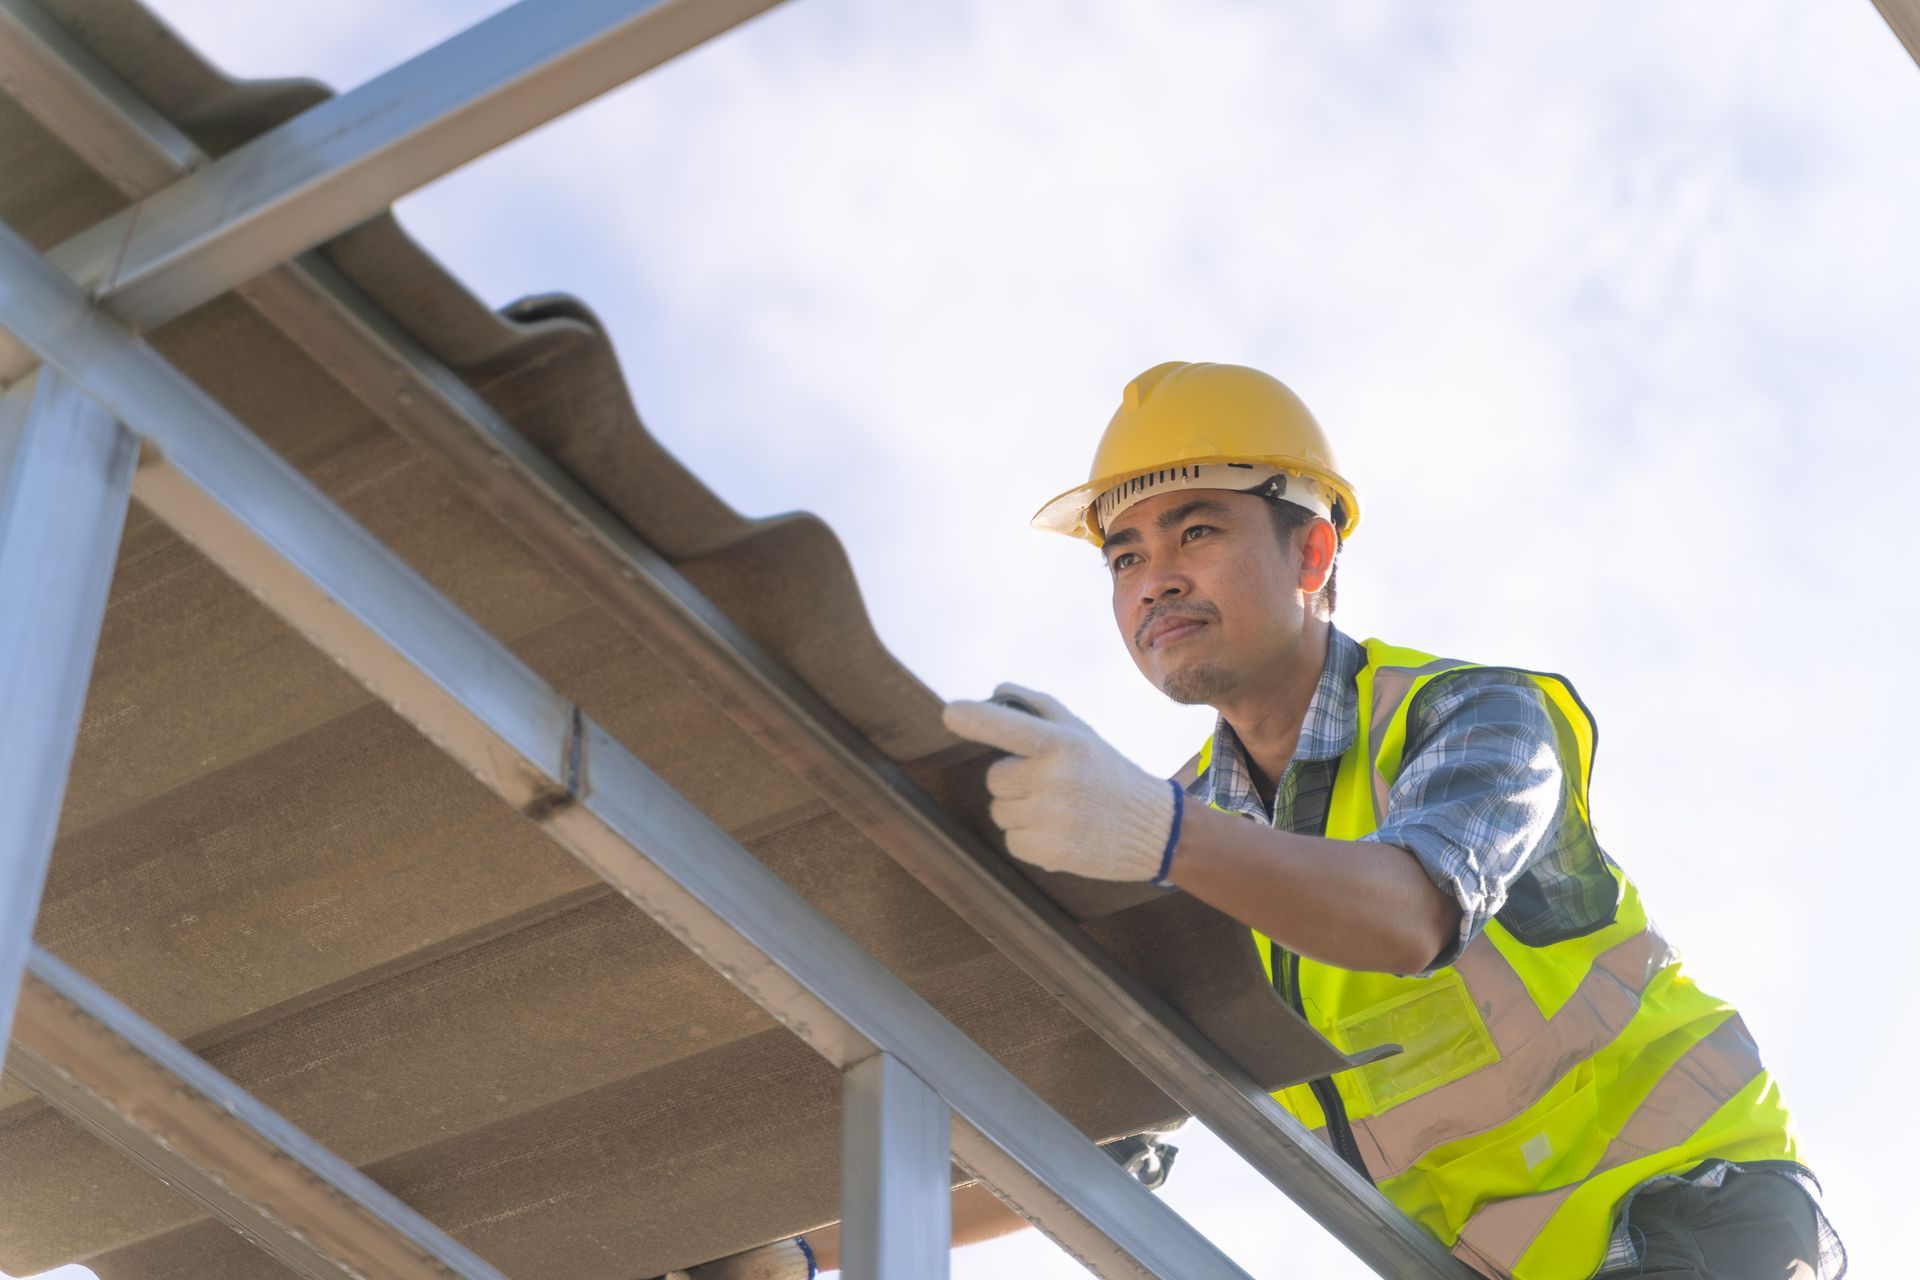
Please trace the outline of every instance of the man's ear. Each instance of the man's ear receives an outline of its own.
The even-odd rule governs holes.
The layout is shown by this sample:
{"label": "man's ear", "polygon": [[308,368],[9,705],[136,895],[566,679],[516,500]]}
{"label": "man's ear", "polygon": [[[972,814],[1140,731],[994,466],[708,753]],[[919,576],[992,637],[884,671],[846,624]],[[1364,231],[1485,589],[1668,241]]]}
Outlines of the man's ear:
{"label": "man's ear", "polygon": [[1308,524],[1300,546],[1300,564],[1298,588],[1305,593],[1310,594],[1320,591],[1330,578],[1338,548],[1338,540],[1332,525],[1325,520],[1316,518]]}

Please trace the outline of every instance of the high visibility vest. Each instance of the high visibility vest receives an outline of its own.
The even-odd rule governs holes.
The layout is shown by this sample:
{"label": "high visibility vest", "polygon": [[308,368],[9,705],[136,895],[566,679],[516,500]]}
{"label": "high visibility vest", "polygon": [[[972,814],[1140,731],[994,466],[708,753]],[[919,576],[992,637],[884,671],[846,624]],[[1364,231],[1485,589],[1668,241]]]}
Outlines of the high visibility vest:
{"label": "high visibility vest", "polygon": [[[1333,1045],[1350,1054],[1392,1042],[1402,1053],[1273,1095],[1290,1112],[1335,1145],[1355,1149],[1383,1194],[1479,1272],[1521,1280],[1585,1280],[1605,1256],[1619,1200],[1650,1176],[1685,1171],[1704,1160],[1797,1160],[1797,1146],[1781,1096],[1736,1010],[1695,986],[1650,920],[1631,881],[1608,861],[1618,892],[1612,919],[1579,936],[1528,946],[1494,918],[1450,967],[1416,978],[1347,970],[1286,952],[1255,931],[1255,941],[1274,984]],[[1339,762],[1325,835],[1351,841],[1377,829],[1402,761],[1409,709],[1420,689],[1440,674],[1474,666],[1368,640],[1366,665],[1357,678],[1359,715],[1354,742]],[[1571,687],[1555,676],[1523,671],[1544,693],[1571,786],[1566,820],[1586,821],[1595,724]],[[1197,762],[1204,771],[1212,755],[1210,739]]]}

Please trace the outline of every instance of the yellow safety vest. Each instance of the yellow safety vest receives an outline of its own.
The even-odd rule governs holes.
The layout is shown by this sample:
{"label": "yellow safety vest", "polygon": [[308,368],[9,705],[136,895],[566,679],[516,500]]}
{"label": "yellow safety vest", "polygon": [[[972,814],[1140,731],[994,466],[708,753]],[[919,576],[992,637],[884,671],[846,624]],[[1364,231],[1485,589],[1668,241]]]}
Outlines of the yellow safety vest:
{"label": "yellow safety vest", "polygon": [[[1394,1042],[1403,1053],[1274,1095],[1290,1112],[1330,1141],[1350,1139],[1382,1193],[1480,1272],[1522,1280],[1585,1280],[1605,1256],[1619,1200],[1648,1177],[1685,1171],[1704,1160],[1797,1160],[1797,1149],[1786,1108],[1736,1010],[1695,986],[1647,916],[1633,884],[1609,862],[1619,892],[1613,919],[1589,933],[1539,946],[1520,942],[1496,917],[1450,966],[1417,978],[1347,970],[1286,952],[1254,932],[1270,977],[1321,1034],[1347,1053]],[[1366,665],[1357,677],[1359,716],[1354,742],[1339,763],[1325,835],[1351,841],[1376,830],[1405,748],[1408,712],[1419,689],[1441,674],[1474,666],[1368,640]],[[1553,676],[1524,671],[1544,692],[1571,784],[1570,809],[1586,822],[1595,728],[1572,687]],[[1212,755],[1210,739],[1197,762],[1204,771]]]}

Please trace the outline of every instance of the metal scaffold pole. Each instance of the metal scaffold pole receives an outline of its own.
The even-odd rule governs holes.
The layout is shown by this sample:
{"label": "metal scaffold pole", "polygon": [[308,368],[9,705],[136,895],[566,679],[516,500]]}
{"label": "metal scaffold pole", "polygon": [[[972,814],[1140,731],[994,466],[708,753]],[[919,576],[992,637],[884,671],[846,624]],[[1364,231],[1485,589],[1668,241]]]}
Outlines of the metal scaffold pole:
{"label": "metal scaffold pole", "polygon": [[0,401],[0,656],[0,902],[0,1064],[6,1063],[4,1032],[11,1026],[54,838],[127,507],[137,451],[136,439],[69,380],[50,370],[16,384]]}
{"label": "metal scaffold pole", "polygon": [[840,1238],[843,1280],[882,1280],[893,1275],[942,1280],[948,1275],[948,1243],[950,1236],[950,1113],[937,1094],[891,1054],[879,1053],[852,1065],[843,1072],[843,1125]]}

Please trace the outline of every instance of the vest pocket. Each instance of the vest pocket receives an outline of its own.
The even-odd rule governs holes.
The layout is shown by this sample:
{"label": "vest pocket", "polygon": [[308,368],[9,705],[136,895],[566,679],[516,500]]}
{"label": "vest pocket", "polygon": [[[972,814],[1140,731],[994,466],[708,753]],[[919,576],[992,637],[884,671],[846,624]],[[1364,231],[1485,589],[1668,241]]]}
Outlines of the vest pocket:
{"label": "vest pocket", "polygon": [[[1598,1096],[1591,1063],[1581,1063],[1541,1103],[1490,1133],[1473,1135],[1451,1146],[1439,1148],[1423,1159],[1417,1174],[1424,1194],[1437,1202],[1465,1245],[1506,1273],[1514,1268],[1546,1224],[1593,1169],[1607,1138],[1600,1126]],[[1592,1261],[1573,1271],[1553,1270],[1552,1275],[1588,1274]]]}
{"label": "vest pocket", "polygon": [[1342,1076],[1357,1090],[1369,1114],[1379,1114],[1398,1103],[1469,1074],[1500,1059],[1498,1050],[1459,974],[1448,968],[1422,980],[1412,989],[1371,1006],[1335,1024],[1331,1038],[1340,1049],[1350,1053],[1386,1043],[1400,1044],[1402,1052],[1362,1067]]}

